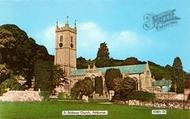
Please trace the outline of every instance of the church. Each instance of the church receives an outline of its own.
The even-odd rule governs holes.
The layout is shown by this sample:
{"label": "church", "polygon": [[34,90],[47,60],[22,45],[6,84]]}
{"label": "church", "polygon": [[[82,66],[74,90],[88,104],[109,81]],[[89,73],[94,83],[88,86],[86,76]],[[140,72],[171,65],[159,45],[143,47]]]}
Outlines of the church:
{"label": "church", "polygon": [[69,26],[68,20],[64,26],[59,26],[57,23],[55,30],[55,54],[54,63],[55,65],[59,65],[64,71],[66,76],[69,81],[69,84],[65,84],[63,87],[59,87],[58,90],[61,91],[69,93],[74,84],[79,80],[86,78],[84,77],[89,77],[93,80],[96,76],[102,77],[103,81],[104,92],[106,91],[105,80],[104,75],[107,69],[114,68],[119,69],[121,72],[123,77],[128,77],[128,76],[134,79],[137,83],[137,90],[150,91],[151,91],[152,87],[152,83],[153,79],[152,78],[151,73],[148,62],[145,64],[130,65],[122,66],[105,67],[97,68],[94,64],[93,67],[90,67],[90,64],[87,69],[77,69],[76,59],[77,57],[77,31],[76,22],[74,27]]}

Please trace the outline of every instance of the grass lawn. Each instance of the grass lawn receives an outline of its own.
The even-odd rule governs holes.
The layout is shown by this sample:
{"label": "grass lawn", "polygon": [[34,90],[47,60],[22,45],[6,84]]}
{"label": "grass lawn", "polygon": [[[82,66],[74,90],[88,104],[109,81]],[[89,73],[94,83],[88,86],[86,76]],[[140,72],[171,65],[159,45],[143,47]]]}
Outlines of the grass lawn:
{"label": "grass lawn", "polygon": [[[24,102],[4,103],[0,102],[0,119],[190,119],[190,110],[174,109],[167,109],[167,115],[152,115],[151,112],[151,108],[122,105],[116,104],[108,104],[92,103],[72,102],[61,102],[53,101],[51,102]],[[62,116],[61,113],[64,110],[108,110],[109,115],[103,116]]]}

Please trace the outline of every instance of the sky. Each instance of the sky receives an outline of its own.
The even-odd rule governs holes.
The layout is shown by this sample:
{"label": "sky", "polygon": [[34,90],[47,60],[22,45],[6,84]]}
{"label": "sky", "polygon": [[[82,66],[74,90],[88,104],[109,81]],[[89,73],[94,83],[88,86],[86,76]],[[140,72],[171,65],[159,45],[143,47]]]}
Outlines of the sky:
{"label": "sky", "polygon": [[[106,42],[109,48],[110,56],[116,59],[125,59],[128,57],[136,57],[144,62],[149,60],[164,66],[167,64],[172,65],[174,58],[178,56],[182,59],[183,66],[186,71],[190,72],[190,46],[189,48],[190,40],[190,0],[118,0],[0,0],[0,25],[5,24],[15,24],[25,31],[26,31],[29,37],[33,37],[38,44],[46,46],[49,53],[53,55],[55,52],[55,30],[56,20],[62,27],[66,21],[66,16],[69,16],[69,22],[70,26],[74,26],[74,20],[77,19],[77,57],[81,56],[90,59],[94,59],[101,42]],[[142,28],[145,22],[143,18],[146,14],[158,14],[175,8],[175,15],[180,18],[177,24],[170,25],[158,31],[154,29],[148,31]]]}

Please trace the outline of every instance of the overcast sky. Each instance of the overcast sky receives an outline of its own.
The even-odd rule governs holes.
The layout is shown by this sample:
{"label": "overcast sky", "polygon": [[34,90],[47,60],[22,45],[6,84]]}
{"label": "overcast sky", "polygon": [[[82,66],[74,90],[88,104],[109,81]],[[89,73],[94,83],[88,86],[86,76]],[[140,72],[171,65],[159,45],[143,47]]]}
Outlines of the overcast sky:
{"label": "overcast sky", "polygon": [[[61,26],[66,22],[66,16],[69,16],[69,21],[70,25],[74,25],[74,20],[77,19],[78,36],[77,43],[77,56],[94,59],[96,55],[100,42],[106,42],[109,48],[111,57],[118,59],[124,59],[128,57],[133,56],[145,61],[150,60],[159,64],[164,65],[168,64],[172,65],[174,57],[178,56],[181,58],[185,70],[190,72],[190,0],[124,0],[60,0],[0,0],[0,24],[15,24],[27,32],[29,36],[34,38],[38,44],[45,45],[47,48],[50,54],[54,54],[55,50],[54,37],[54,30],[57,19]],[[175,15],[181,18],[177,24],[167,27],[159,31],[154,30],[147,31],[142,28],[144,23],[143,16],[148,13],[157,14],[176,8]]]}

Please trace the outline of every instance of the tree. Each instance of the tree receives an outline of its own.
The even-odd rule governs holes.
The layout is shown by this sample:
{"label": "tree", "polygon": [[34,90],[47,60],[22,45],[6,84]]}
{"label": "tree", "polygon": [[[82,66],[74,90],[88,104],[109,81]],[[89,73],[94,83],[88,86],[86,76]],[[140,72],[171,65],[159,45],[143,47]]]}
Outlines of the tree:
{"label": "tree", "polygon": [[114,100],[126,100],[130,99],[130,95],[136,90],[136,87],[137,85],[135,80],[129,77],[122,79],[121,78],[117,78],[113,80],[114,85],[113,88],[115,92],[113,99]]}
{"label": "tree", "polygon": [[32,87],[31,86],[31,79],[33,78],[34,74],[34,63],[38,60],[40,59],[45,60],[49,60],[49,55],[46,48],[43,46],[38,45],[33,38],[28,37],[28,36],[25,32],[15,25],[11,24],[7,24],[5,25],[1,25],[0,28],[0,62],[1,64],[5,64],[12,70],[14,74],[22,75],[26,80],[26,85],[30,86],[28,88]]}
{"label": "tree", "polygon": [[7,68],[5,64],[0,64],[0,84],[8,78],[9,78],[11,73],[9,69]]}
{"label": "tree", "polygon": [[138,59],[134,57],[130,57],[126,59],[125,59],[122,64],[123,65],[131,65],[140,64],[142,62],[138,60]]}
{"label": "tree", "polygon": [[105,80],[106,86],[108,90],[112,90],[113,88],[113,79],[118,78],[122,78],[122,75],[119,69],[115,69],[111,68],[112,69],[107,69],[105,75]]}
{"label": "tree", "polygon": [[185,80],[185,87],[186,89],[190,89],[190,76],[189,78]]}
{"label": "tree", "polygon": [[59,86],[62,82],[64,83],[68,83],[68,80],[65,76],[65,74],[62,68],[58,65],[53,65],[51,71],[51,80],[50,78],[51,82],[51,90],[55,89],[57,87],[55,86]]}
{"label": "tree", "polygon": [[23,88],[23,86],[19,83],[18,82],[15,76],[16,75],[12,75],[11,73],[11,75],[7,80],[3,81],[0,85],[0,95],[1,95],[7,91],[5,90],[9,88],[11,90],[22,90]]}
{"label": "tree", "polygon": [[37,60],[34,66],[35,81],[35,85],[34,89],[37,90],[40,88],[40,90],[44,91],[48,91],[51,92],[52,90],[52,84],[51,75],[52,69],[51,69],[53,64],[50,63],[52,62],[42,60],[38,60],[38,62]]}
{"label": "tree", "polygon": [[173,65],[174,68],[179,70],[180,71],[184,70],[183,69],[182,63],[180,58],[178,57],[177,56],[174,60]]}
{"label": "tree", "polygon": [[77,58],[77,68],[81,69],[82,68],[87,68],[88,66],[88,62],[85,58],[81,57]]}
{"label": "tree", "polygon": [[95,93],[98,93],[99,95],[103,95],[103,80],[101,76],[99,77],[95,77]]}
{"label": "tree", "polygon": [[71,96],[75,99],[79,99],[77,98],[81,99],[83,95],[90,96],[94,91],[93,81],[88,77],[86,77],[82,80],[80,80],[74,84],[73,88],[71,90]]}
{"label": "tree", "polygon": [[48,91],[50,94],[54,90],[56,86],[60,85],[61,82],[66,82],[66,79],[63,71],[61,67],[57,65],[53,65],[53,63],[49,61],[39,60],[37,61],[36,62],[34,67],[35,81],[35,90],[38,90],[39,88],[43,91]]}
{"label": "tree", "polygon": [[98,49],[97,56],[95,60],[96,60],[96,63],[95,63],[97,67],[111,66],[110,65],[110,63],[109,50],[106,43],[105,42],[100,44],[100,48]]}
{"label": "tree", "polygon": [[[173,73],[172,86],[172,90],[176,91],[177,93],[183,93],[184,91],[184,78],[185,80],[184,73],[182,63],[180,58],[178,57],[177,56],[174,60],[173,65]],[[176,86],[176,90],[175,89]]]}

